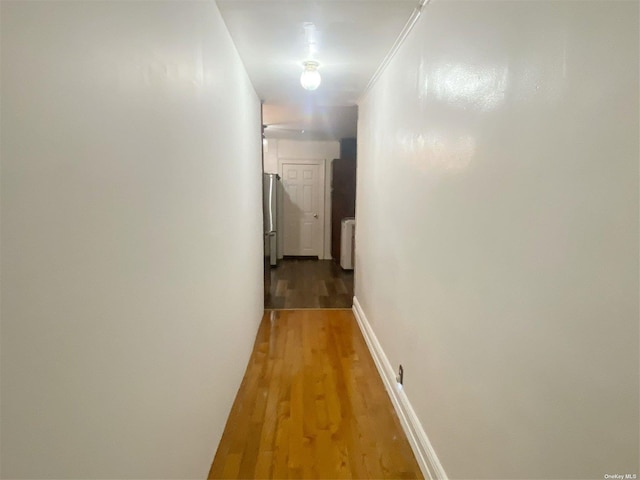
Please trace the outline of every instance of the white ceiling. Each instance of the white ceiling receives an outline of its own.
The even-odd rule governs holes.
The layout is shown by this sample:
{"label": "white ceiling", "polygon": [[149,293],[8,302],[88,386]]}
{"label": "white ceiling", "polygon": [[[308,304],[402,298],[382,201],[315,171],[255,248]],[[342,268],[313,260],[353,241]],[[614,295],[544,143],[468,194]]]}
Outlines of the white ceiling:
{"label": "white ceiling", "polygon": [[[217,3],[257,93],[264,103],[264,123],[270,126],[265,131],[267,137],[282,138],[337,139],[356,136],[357,101],[418,4],[418,0],[217,0]],[[308,22],[314,23],[317,52],[311,56],[320,63],[322,82],[318,90],[310,92],[303,89],[299,81],[304,61],[311,58],[304,25]]]}

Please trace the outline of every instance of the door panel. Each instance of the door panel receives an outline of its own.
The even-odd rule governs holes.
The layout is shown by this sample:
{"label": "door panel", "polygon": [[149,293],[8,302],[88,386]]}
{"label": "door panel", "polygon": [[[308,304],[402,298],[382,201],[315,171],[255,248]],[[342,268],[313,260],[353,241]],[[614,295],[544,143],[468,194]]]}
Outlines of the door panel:
{"label": "door panel", "polygon": [[301,237],[303,242],[304,242],[302,246],[302,250],[309,252],[313,250],[313,225],[308,222],[302,224],[302,233]]}
{"label": "door panel", "polygon": [[316,164],[305,164],[283,163],[284,211],[284,254],[294,256],[322,256],[323,218],[321,210],[321,199],[322,189],[320,183],[320,166]]}
{"label": "door panel", "polygon": [[313,185],[303,185],[303,211],[308,212],[313,211]]}

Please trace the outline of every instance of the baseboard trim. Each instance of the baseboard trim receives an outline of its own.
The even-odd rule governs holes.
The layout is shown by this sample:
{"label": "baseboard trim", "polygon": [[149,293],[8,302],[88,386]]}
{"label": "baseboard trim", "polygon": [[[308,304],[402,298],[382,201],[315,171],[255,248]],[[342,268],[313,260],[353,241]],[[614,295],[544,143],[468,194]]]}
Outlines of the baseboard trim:
{"label": "baseboard trim", "polygon": [[433,480],[449,480],[406,394],[395,378],[395,372],[381,346],[366,317],[356,297],[354,297],[352,310],[364,337],[386,389],[390,397],[401,423],[424,477]]}

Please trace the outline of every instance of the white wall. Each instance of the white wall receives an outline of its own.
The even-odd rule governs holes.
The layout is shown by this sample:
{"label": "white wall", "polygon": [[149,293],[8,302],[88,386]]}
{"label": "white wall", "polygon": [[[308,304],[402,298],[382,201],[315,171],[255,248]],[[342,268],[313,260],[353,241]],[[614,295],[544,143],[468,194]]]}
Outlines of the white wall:
{"label": "white wall", "polygon": [[213,1],[125,2],[2,2],[2,372],[2,478],[205,478],[250,354],[263,307],[260,136],[260,105]]}
{"label": "white wall", "polygon": [[[333,159],[339,158],[340,152],[340,145],[338,141],[303,141],[283,139],[268,139],[268,145],[263,156],[264,173],[280,173],[281,160],[304,159],[324,160],[325,184],[324,193],[325,197],[324,220],[324,259],[331,259],[331,163]],[[279,243],[279,257],[282,258],[283,242]],[[284,225],[282,218],[279,225]]]}
{"label": "white wall", "polygon": [[433,0],[391,64],[360,105],[357,211],[356,296],[392,364],[405,367],[405,391],[450,478],[602,478],[606,474],[638,473],[638,83],[638,2],[452,2]]}

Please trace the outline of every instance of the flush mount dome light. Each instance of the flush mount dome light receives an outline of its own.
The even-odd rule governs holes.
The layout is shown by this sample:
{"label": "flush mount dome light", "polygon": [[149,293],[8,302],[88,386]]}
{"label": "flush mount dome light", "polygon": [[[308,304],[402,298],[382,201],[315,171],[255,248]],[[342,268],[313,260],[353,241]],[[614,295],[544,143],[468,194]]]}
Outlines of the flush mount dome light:
{"label": "flush mount dome light", "polygon": [[305,61],[304,64],[304,70],[300,78],[300,83],[304,89],[312,91],[317,89],[321,82],[321,77],[318,71],[319,64],[314,61]]}

